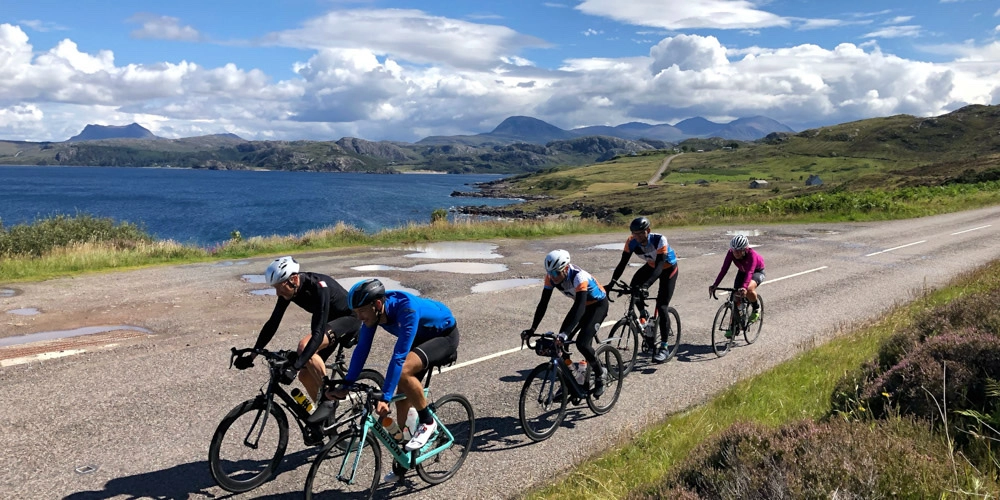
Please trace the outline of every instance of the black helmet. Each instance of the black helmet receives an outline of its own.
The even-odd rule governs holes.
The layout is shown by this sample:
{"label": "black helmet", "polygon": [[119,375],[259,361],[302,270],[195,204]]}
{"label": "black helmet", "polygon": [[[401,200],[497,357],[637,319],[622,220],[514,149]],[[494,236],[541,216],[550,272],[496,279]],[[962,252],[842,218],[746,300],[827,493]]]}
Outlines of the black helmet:
{"label": "black helmet", "polygon": [[632,220],[629,227],[631,232],[635,232],[648,230],[650,227],[650,223],[648,219],[644,217],[638,217]]}
{"label": "black helmet", "polygon": [[378,279],[372,278],[358,282],[351,287],[348,293],[348,301],[350,309],[356,309],[372,303],[376,300],[384,298],[385,294],[385,289],[382,283]]}

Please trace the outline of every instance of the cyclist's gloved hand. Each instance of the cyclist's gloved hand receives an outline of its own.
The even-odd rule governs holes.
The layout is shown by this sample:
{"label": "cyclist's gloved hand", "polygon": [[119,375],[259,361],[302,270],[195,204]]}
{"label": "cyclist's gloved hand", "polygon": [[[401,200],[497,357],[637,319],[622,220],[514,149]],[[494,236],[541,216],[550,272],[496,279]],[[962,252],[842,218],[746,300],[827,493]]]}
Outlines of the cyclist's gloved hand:
{"label": "cyclist's gloved hand", "polygon": [[289,385],[294,382],[298,372],[298,369],[290,365],[283,368],[280,374],[279,382],[285,385]]}
{"label": "cyclist's gloved hand", "polygon": [[639,292],[640,296],[643,300],[648,299],[649,295],[648,288],[643,286],[644,287],[640,287]]}
{"label": "cyclist's gloved hand", "polygon": [[711,298],[714,298],[715,297],[716,287],[714,286],[709,286],[709,294]]}
{"label": "cyclist's gloved hand", "polygon": [[559,344],[565,344],[568,340],[568,335],[564,333],[559,333],[556,335],[556,339]]}
{"label": "cyclist's gloved hand", "polygon": [[233,363],[233,366],[239,370],[244,370],[253,366],[254,357],[251,353],[250,355],[242,355],[236,358]]}
{"label": "cyclist's gloved hand", "polygon": [[535,331],[534,329],[529,328],[522,331],[520,335],[522,340],[526,340],[532,335],[536,332]]}

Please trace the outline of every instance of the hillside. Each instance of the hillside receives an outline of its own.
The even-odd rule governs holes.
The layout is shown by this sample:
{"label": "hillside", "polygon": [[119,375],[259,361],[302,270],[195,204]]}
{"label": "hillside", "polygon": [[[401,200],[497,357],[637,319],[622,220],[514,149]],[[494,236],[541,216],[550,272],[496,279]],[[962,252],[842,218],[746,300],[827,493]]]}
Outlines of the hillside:
{"label": "hillside", "polygon": [[81,133],[68,139],[68,142],[109,139],[155,139],[159,138],[147,129],[135,123],[124,126],[108,126],[87,124]]}

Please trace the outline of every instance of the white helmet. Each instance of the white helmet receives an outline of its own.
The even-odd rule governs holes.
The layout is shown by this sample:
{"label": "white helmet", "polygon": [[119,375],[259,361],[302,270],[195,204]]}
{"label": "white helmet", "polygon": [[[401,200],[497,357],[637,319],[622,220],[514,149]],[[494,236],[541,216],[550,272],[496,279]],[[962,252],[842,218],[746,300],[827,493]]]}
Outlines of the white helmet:
{"label": "white helmet", "polygon": [[743,250],[749,247],[749,243],[748,238],[744,235],[737,235],[732,238],[730,243],[730,247],[734,250]]}
{"label": "white helmet", "polygon": [[544,260],[544,266],[547,272],[552,273],[562,272],[570,263],[570,255],[566,250],[560,249],[556,249],[547,254]]}
{"label": "white helmet", "polygon": [[299,272],[300,265],[290,256],[285,256],[274,260],[267,268],[265,272],[265,279],[269,286],[274,286],[286,280],[291,276]]}

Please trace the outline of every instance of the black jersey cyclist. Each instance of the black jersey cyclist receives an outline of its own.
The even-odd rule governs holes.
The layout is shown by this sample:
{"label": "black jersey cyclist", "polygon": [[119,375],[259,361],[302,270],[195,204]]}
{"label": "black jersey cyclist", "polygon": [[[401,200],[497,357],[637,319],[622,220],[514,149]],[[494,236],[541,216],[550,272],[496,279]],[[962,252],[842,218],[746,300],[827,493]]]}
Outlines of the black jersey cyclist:
{"label": "black jersey cyclist", "polygon": [[[660,363],[666,360],[669,354],[668,307],[674,291],[678,273],[677,258],[664,235],[651,232],[649,220],[644,217],[637,217],[630,224],[631,234],[625,244],[620,261],[612,274],[612,284],[621,276],[631,256],[635,254],[643,258],[647,263],[639,268],[631,279],[630,286],[646,298],[648,288],[659,279],[659,286],[655,302],[658,312],[658,326],[661,336],[660,347],[653,357],[654,361]],[[643,301],[638,301],[640,316],[644,321],[648,314],[645,309]]]}
{"label": "black jersey cyclist", "polygon": [[[357,379],[367,360],[376,330],[379,326],[397,338],[385,376],[382,399],[375,410],[383,418],[389,411],[389,403],[398,388],[407,398],[396,402],[397,417],[405,418],[411,406],[417,410],[418,424],[405,448],[409,451],[422,449],[437,430],[437,424],[432,415],[423,392],[422,380],[428,368],[446,364],[456,359],[459,340],[457,321],[447,306],[439,302],[401,291],[386,291],[379,279],[365,279],[350,288],[347,299],[363,324],[345,381],[352,382]],[[348,391],[342,388],[331,391],[333,396],[342,399]]]}
{"label": "black jersey cyclist", "polygon": [[592,344],[596,333],[608,312],[609,302],[604,288],[591,274],[577,266],[570,263],[570,255],[565,249],[552,250],[545,258],[544,263],[546,274],[541,297],[535,311],[531,327],[523,332],[522,336],[533,333],[541,322],[546,312],[548,303],[555,288],[574,300],[573,305],[563,321],[560,330],[560,337],[570,339],[579,325],[580,334],[576,344],[578,349],[595,372],[595,382],[592,392],[598,398],[604,393],[606,380],[605,370],[596,356]]}
{"label": "black jersey cyclist", "polygon": [[[297,375],[310,397],[316,401],[326,373],[325,362],[341,342],[346,348],[356,343],[361,323],[348,304],[346,291],[337,281],[327,275],[309,272],[300,272],[300,266],[290,255],[274,260],[265,271],[266,282],[275,288],[278,298],[270,317],[260,330],[254,348],[264,348],[275,334],[289,304],[294,303],[311,314],[311,333],[300,340],[297,349],[298,355],[294,363],[282,374],[284,383],[290,384]],[[251,366],[256,354],[247,354],[235,360],[234,365],[241,370]]]}

